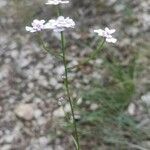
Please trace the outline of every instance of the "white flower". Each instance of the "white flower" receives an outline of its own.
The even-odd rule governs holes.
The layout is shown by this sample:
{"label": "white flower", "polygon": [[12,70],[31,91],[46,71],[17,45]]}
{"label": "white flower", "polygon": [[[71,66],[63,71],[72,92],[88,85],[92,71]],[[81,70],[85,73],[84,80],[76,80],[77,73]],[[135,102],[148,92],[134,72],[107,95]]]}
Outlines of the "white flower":
{"label": "white flower", "polygon": [[45,20],[40,20],[34,19],[36,20],[33,20],[32,24],[31,22],[32,27],[27,26],[25,27],[26,31],[32,32],[32,33],[40,31],[44,29],[44,26]]}
{"label": "white flower", "polygon": [[56,20],[52,19],[50,20],[44,25],[44,29],[54,29],[56,25]]}
{"label": "white flower", "polygon": [[69,17],[65,18],[63,16],[59,16],[58,18],[54,20],[54,19],[49,20],[49,22],[44,25],[44,28],[47,29],[53,29],[55,33],[56,32],[60,32],[63,31],[67,28],[74,28],[75,24],[75,22],[71,19]]}
{"label": "white flower", "polygon": [[100,29],[96,30],[93,31],[96,33],[98,33],[99,36],[105,37],[107,42],[114,43],[116,43],[117,39],[113,38],[111,34],[115,32],[117,30],[113,29],[109,29],[107,26],[104,30]]}
{"label": "white flower", "polygon": [[51,5],[55,5],[62,4],[66,4],[70,2],[66,0],[48,0],[48,2],[44,4]]}

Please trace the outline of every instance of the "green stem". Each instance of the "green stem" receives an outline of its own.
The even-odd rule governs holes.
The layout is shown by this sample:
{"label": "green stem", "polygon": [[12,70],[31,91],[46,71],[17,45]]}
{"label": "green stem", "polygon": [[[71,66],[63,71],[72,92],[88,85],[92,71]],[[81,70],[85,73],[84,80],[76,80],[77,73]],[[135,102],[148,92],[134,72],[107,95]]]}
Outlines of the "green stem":
{"label": "green stem", "polygon": [[59,5],[57,6],[56,7],[57,13],[57,17],[61,16],[62,14],[61,6]]}
{"label": "green stem", "polygon": [[68,70],[76,68],[88,63],[89,63],[89,61],[95,58],[100,50],[103,48],[105,42],[105,38],[102,42],[102,44],[100,41],[95,51],[92,52],[88,58],[79,63],[79,64],[72,67],[68,68]]}
{"label": "green stem", "polygon": [[96,57],[99,51],[103,46],[105,42],[105,38],[102,42],[102,44],[100,41],[95,51],[92,53],[91,54],[89,57],[90,58],[87,58],[84,62],[83,60],[83,64],[89,63],[88,62]]}
{"label": "green stem", "polygon": [[67,95],[69,102],[71,110],[71,112],[73,119],[74,132],[75,138],[77,145],[77,150],[80,150],[79,143],[78,133],[77,129],[77,125],[76,124],[74,111],[72,102],[70,94],[69,86],[68,75],[67,64],[65,50],[65,45],[63,32],[61,32],[61,46],[63,57],[63,63],[65,70],[65,78],[64,82],[66,89]]}

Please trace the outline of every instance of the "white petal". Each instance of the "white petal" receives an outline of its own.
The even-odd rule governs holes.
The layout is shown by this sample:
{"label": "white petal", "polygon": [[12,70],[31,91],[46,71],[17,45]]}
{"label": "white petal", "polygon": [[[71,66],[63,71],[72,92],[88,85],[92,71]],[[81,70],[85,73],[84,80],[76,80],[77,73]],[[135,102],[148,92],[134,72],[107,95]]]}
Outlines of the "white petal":
{"label": "white petal", "polygon": [[56,28],[55,27],[54,32],[61,32],[65,30],[65,28]]}
{"label": "white petal", "polygon": [[48,0],[48,2],[44,4],[51,5],[55,5],[62,4],[69,3],[69,1],[55,0]]}
{"label": "white petal", "polygon": [[49,22],[45,24],[44,26],[45,30],[46,28],[49,29],[54,29],[56,26],[56,20],[52,19],[48,21]]}
{"label": "white petal", "polygon": [[103,36],[104,34],[104,30],[100,29],[96,30],[93,31],[96,33],[98,33],[99,36]]}
{"label": "white petal", "polygon": [[116,39],[112,37],[113,38],[106,38],[106,41],[109,43],[116,43],[117,41],[117,39]]}
{"label": "white petal", "polygon": [[117,30],[113,29],[112,29],[108,32],[111,34],[115,32]]}
{"label": "white petal", "polygon": [[69,1],[61,1],[62,4],[69,3]]}
{"label": "white petal", "polygon": [[38,24],[39,20],[37,19],[35,19],[32,21],[36,23],[37,22]]}
{"label": "white petal", "polygon": [[108,34],[109,32],[110,31],[108,27],[105,27],[105,30]]}
{"label": "white petal", "polygon": [[44,20],[40,20],[40,21],[43,25],[46,21]]}
{"label": "white petal", "polygon": [[32,32],[32,33],[37,31],[35,30],[31,27],[27,26],[25,27],[26,31]]}
{"label": "white petal", "polygon": [[39,22],[39,20],[38,19],[34,19],[32,23],[32,27],[33,26],[35,26],[33,24],[38,24]]}
{"label": "white petal", "polygon": [[111,34],[115,32],[117,30],[113,29],[109,29],[107,26],[105,29],[105,32],[107,32],[107,34]]}
{"label": "white petal", "polygon": [[59,20],[63,20],[64,18],[64,16],[60,16],[56,19]]}
{"label": "white petal", "polygon": [[43,28],[46,29],[51,29],[51,27],[49,23],[46,23]]}

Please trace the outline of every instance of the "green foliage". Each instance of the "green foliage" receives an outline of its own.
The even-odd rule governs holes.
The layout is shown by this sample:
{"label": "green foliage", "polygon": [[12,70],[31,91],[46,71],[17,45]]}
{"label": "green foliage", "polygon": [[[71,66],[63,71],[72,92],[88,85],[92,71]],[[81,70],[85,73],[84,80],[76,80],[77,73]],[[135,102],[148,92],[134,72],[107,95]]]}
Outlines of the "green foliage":
{"label": "green foliage", "polygon": [[[82,129],[80,133],[84,139],[92,139],[98,144],[111,144],[110,148],[116,146],[120,149],[125,149],[129,146],[127,142],[139,142],[142,138],[140,137],[145,137],[143,133],[136,128],[136,121],[131,117],[125,114],[127,108],[130,103],[135,92],[134,78],[136,63],[136,55],[127,66],[124,66],[116,60],[109,62],[108,60],[104,60],[104,67],[109,73],[109,77],[111,75],[112,81],[106,85],[102,85],[98,82],[94,83],[91,86],[90,90],[86,91],[82,93],[83,103],[81,107],[80,105],[81,113],[82,117],[79,123]],[[95,110],[91,110],[89,106],[93,103],[97,104],[98,108]]]}

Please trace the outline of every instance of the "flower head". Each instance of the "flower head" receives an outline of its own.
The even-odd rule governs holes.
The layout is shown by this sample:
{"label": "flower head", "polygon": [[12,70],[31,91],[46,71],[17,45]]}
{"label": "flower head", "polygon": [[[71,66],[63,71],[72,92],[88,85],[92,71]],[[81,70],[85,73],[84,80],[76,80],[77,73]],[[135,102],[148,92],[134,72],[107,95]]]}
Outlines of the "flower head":
{"label": "flower head", "polygon": [[67,28],[74,28],[75,24],[75,22],[71,19],[69,17],[65,18],[63,16],[59,16],[58,18],[54,20],[54,19],[49,20],[49,22],[44,25],[45,30],[46,29],[51,29],[55,31],[53,32],[59,32],[63,31]]}
{"label": "flower head", "polygon": [[31,22],[32,27],[26,26],[25,30],[26,28],[26,31],[33,32],[31,33],[36,32],[43,30],[44,28],[44,26],[45,20],[40,20],[34,19],[36,20],[33,20],[32,24]]}
{"label": "flower head", "polygon": [[98,35],[103,37],[106,38],[106,41],[112,43],[116,43],[117,39],[113,38],[111,34],[115,32],[117,30],[113,29],[109,29],[107,26],[104,30],[100,29],[96,30],[93,31],[96,33],[98,33]]}
{"label": "flower head", "polygon": [[48,2],[44,4],[51,5],[52,5],[65,4],[70,2],[67,0],[48,0]]}

